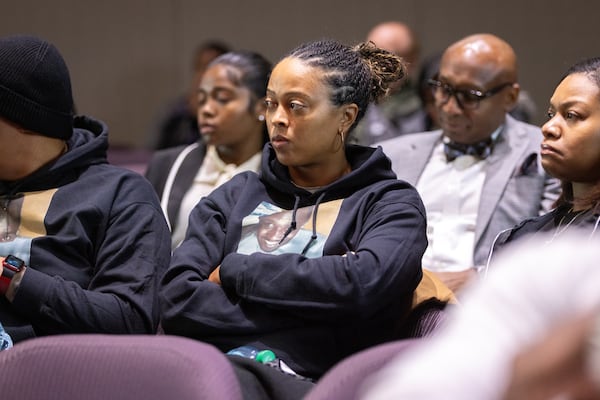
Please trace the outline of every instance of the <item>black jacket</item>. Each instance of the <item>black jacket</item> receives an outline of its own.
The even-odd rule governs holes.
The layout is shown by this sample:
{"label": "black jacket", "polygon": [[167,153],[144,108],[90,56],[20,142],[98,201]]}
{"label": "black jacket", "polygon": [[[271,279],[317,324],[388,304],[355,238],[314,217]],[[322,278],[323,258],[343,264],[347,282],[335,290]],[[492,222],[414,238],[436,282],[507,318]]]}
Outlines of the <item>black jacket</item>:
{"label": "black jacket", "polygon": [[0,225],[0,256],[11,254],[24,259],[28,267],[12,304],[0,298],[0,321],[15,341],[38,335],[69,333],[154,333],[159,322],[158,283],[170,260],[170,234],[156,195],[148,182],[137,173],[107,164],[106,155],[108,144],[106,127],[101,122],[79,116],[75,121],[74,133],[68,144],[70,149],[57,160],[18,182],[0,182],[1,219],[7,222]]}
{"label": "black jacket", "polygon": [[[412,299],[413,292],[422,277],[421,258],[427,245],[425,211],[419,195],[411,185],[397,179],[390,167],[390,162],[380,149],[351,145],[346,153],[353,171],[338,180],[312,193],[296,186],[291,182],[287,169],[278,162],[269,143],[264,149],[260,176],[252,172],[240,173],[201,200],[191,213],[189,229],[185,240],[175,251],[161,290],[163,312],[162,323],[166,333],[186,336],[212,343],[224,351],[246,344],[271,349],[298,373],[313,378],[319,376],[341,359],[359,350],[394,338],[395,328],[403,319]],[[285,230],[276,230],[276,220],[259,230],[261,218],[280,214]],[[221,286],[206,280],[216,266],[220,266]],[[275,237],[261,242],[263,232],[275,232]]]}

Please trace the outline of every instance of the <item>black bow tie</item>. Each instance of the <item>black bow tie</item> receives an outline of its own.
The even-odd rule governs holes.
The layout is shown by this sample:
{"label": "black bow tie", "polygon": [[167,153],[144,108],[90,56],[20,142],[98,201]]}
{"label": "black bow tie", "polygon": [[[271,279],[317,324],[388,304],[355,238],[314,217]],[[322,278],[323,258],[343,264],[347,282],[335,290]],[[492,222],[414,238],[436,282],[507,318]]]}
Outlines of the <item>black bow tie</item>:
{"label": "black bow tie", "polygon": [[447,161],[450,162],[460,156],[466,155],[470,155],[480,159],[486,159],[492,152],[494,143],[492,137],[480,142],[472,144],[461,144],[452,141],[446,137],[444,137],[444,151]]}

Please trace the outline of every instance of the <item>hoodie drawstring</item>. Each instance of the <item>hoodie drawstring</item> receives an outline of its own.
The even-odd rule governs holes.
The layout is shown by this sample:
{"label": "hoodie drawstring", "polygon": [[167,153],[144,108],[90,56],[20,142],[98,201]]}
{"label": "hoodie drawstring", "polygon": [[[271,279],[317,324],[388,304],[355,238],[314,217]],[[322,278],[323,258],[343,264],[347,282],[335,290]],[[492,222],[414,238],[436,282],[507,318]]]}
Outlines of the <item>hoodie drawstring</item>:
{"label": "hoodie drawstring", "polygon": [[292,231],[296,229],[296,214],[298,207],[300,199],[299,195],[295,195],[295,200],[294,207],[292,211],[292,219],[290,225],[279,242],[280,246],[286,238]]}
{"label": "hoodie drawstring", "polygon": [[317,238],[316,225],[317,214],[319,205],[325,195],[324,191],[318,198],[315,204],[313,214],[312,229],[312,233],[311,237],[309,241],[304,248],[301,253],[302,256],[305,256],[308,251],[312,245],[316,242]]}

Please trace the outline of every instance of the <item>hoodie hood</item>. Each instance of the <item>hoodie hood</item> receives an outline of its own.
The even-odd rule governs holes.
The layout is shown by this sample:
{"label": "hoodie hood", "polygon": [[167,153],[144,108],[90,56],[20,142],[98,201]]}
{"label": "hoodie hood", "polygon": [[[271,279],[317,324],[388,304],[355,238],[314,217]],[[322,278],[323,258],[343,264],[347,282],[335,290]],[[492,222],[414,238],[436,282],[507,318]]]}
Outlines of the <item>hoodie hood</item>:
{"label": "hoodie hood", "polygon": [[21,180],[13,182],[0,182],[0,194],[13,194],[17,192],[38,191],[60,186],[63,183],[76,180],[81,173],[91,165],[107,163],[108,135],[108,128],[103,122],[84,116],[74,117],[74,129],[72,137],[67,141],[68,151],[56,160],[45,165],[33,173]]}
{"label": "hoodie hood", "polygon": [[397,178],[395,174],[391,169],[391,162],[383,152],[381,148],[375,148],[356,145],[346,145],[346,156],[351,166],[352,171],[330,184],[323,187],[312,194],[304,189],[298,187],[293,184],[287,168],[278,161],[275,152],[269,142],[263,150],[260,178],[269,189],[271,195],[288,208],[294,206],[296,195],[300,198],[298,206],[302,207],[313,202],[313,197],[321,197],[320,201],[328,201],[348,197],[356,191],[376,182]]}

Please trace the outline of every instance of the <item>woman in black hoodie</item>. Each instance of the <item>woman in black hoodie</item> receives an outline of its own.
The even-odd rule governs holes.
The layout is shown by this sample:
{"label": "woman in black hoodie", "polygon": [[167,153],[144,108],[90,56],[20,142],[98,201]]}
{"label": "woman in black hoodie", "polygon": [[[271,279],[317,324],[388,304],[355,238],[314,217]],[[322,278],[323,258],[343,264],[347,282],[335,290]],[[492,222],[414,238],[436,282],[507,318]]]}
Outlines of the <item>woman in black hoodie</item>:
{"label": "woman in black hoodie", "polygon": [[[239,174],[200,201],[191,213],[189,228],[184,241],[174,252],[172,263],[162,282],[162,323],[166,333],[191,337],[211,343],[226,352],[245,346],[271,350],[279,357],[273,364],[276,368],[234,355],[230,355],[247,398],[300,398],[321,375],[341,359],[359,350],[394,338],[411,304],[413,293],[422,276],[421,258],[426,247],[426,221],[420,196],[412,186],[397,179],[382,149],[346,144],[347,135],[362,117],[369,102],[383,97],[391,83],[403,78],[406,69],[401,59],[368,43],[350,47],[331,40],[322,40],[301,45],[280,61],[273,70],[267,88],[265,116],[271,142],[263,150],[260,174],[249,172]],[[257,240],[266,240],[256,227],[267,215],[276,215],[280,222],[286,221],[287,229],[276,229],[275,224],[261,228],[272,236],[260,246],[239,246],[254,234]]]}

